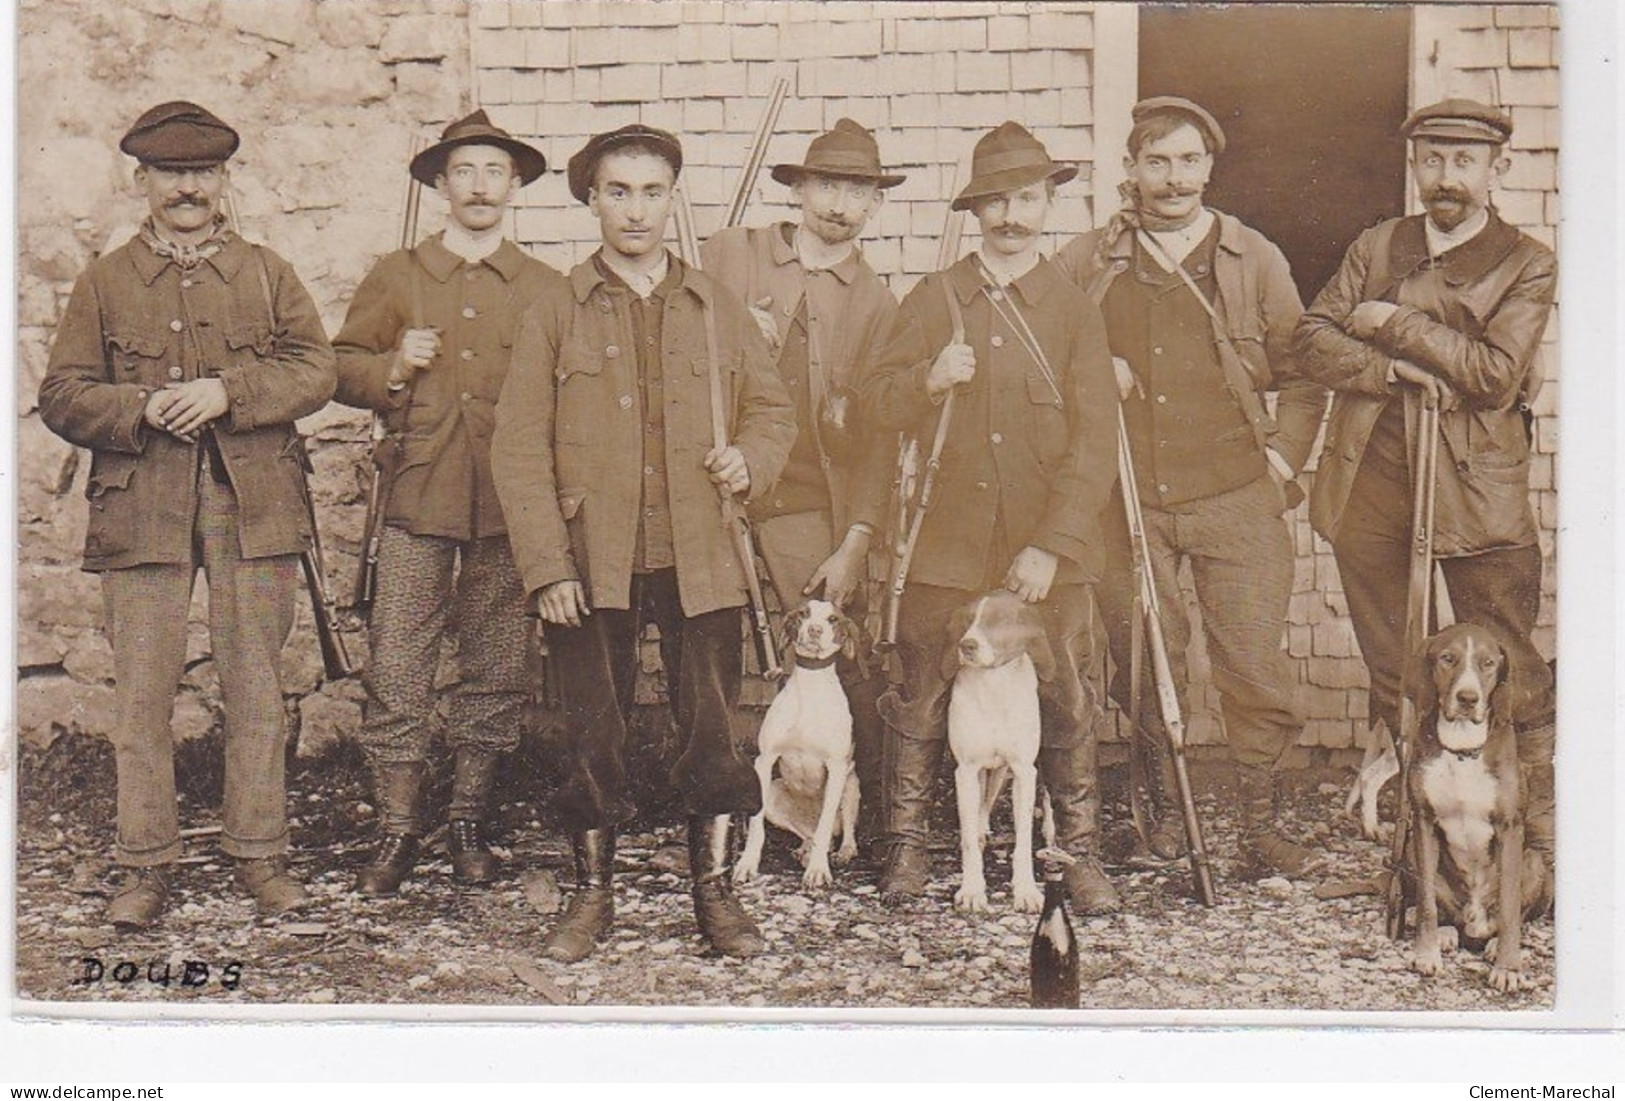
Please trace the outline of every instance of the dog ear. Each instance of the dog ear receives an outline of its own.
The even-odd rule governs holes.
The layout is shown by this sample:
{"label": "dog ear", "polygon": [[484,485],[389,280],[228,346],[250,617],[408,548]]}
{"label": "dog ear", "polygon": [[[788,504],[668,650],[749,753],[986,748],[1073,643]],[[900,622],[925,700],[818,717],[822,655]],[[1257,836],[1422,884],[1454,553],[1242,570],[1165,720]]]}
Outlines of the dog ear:
{"label": "dog ear", "polygon": [[1412,656],[1413,672],[1411,679],[1413,694],[1412,698],[1417,710],[1417,715],[1426,718],[1437,714],[1439,706],[1438,691],[1435,675],[1438,654],[1435,635],[1425,641],[1417,653]]}
{"label": "dog ear", "polygon": [[782,657],[794,658],[795,644],[801,628],[809,613],[806,605],[802,604],[786,614],[783,621],[782,641],[780,647]]}
{"label": "dog ear", "polygon": [[960,664],[959,660],[958,643],[970,626],[974,615],[975,603],[955,609],[949,619],[945,631],[939,669],[942,677],[945,681],[952,681],[957,674]]}
{"label": "dog ear", "polygon": [[837,609],[837,628],[840,633],[842,641],[841,650],[848,661],[856,660],[857,656],[859,629],[856,623],[843,611]]}
{"label": "dog ear", "polygon": [[1490,720],[1494,722],[1502,722],[1511,725],[1515,695],[1514,683],[1515,679],[1510,653],[1497,637],[1495,641],[1500,661],[1497,681],[1489,696],[1488,704]]}
{"label": "dog ear", "polygon": [[1057,674],[1057,662],[1047,633],[1040,626],[1028,634],[1026,650],[1034,664],[1037,675],[1041,682],[1052,682]]}

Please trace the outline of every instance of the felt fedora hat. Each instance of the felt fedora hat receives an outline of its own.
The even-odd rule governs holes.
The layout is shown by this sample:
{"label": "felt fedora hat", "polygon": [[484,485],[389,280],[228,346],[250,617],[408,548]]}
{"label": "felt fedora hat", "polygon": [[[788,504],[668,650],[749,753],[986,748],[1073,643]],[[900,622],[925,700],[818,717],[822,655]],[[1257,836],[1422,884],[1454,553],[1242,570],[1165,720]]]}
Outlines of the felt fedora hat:
{"label": "felt fedora hat", "polygon": [[812,138],[802,164],[780,163],[771,168],[771,178],[783,184],[792,185],[810,173],[871,182],[881,189],[893,187],[907,179],[905,175],[885,173],[880,163],[878,145],[872,132],[849,118],[840,118],[830,130]]}
{"label": "felt fedora hat", "polygon": [[485,110],[481,109],[446,126],[440,141],[419,152],[411,161],[409,170],[412,177],[429,186],[434,186],[436,180],[444,171],[450,152],[458,146],[477,144],[494,146],[505,150],[513,157],[515,168],[522,185],[528,185],[546,171],[546,160],[541,152],[491,123]]}
{"label": "felt fedora hat", "polygon": [[593,183],[598,162],[607,153],[618,147],[629,144],[651,145],[671,164],[674,176],[680,175],[683,159],[680,141],[672,133],[638,123],[633,123],[615,130],[592,136],[583,148],[571,157],[567,165],[567,179],[570,192],[579,202],[587,203],[589,191]]}
{"label": "felt fedora hat", "polygon": [[982,198],[1025,187],[1040,180],[1051,179],[1057,184],[1065,183],[1077,175],[1077,167],[1056,162],[1050,158],[1044,145],[1025,128],[1013,121],[1007,121],[979,139],[973,152],[971,181],[952,202],[952,210],[965,210]]}
{"label": "felt fedora hat", "polygon": [[201,168],[225,163],[235,152],[241,142],[237,131],[205,109],[189,101],[171,101],[156,106],[143,113],[132,125],[120,141],[119,149],[144,164],[180,168]]}

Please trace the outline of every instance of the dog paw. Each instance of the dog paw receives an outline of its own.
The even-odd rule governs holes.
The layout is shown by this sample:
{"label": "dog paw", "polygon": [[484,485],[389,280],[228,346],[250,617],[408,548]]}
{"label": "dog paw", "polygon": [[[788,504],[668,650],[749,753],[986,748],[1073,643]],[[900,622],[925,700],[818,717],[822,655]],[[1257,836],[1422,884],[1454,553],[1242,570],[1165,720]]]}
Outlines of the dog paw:
{"label": "dog paw", "polygon": [[955,893],[954,904],[956,910],[973,913],[983,913],[989,910],[988,896],[985,887],[977,888],[963,886]]}
{"label": "dog paw", "polygon": [[853,844],[843,844],[833,855],[833,862],[837,865],[847,865],[857,858],[858,851],[854,842]]}
{"label": "dog paw", "polygon": [[828,861],[824,859],[809,861],[802,878],[804,888],[822,888],[830,886],[833,881],[833,875]]}
{"label": "dog paw", "polygon": [[1438,974],[1442,969],[1442,960],[1437,947],[1429,951],[1419,951],[1413,960],[1413,967],[1420,975],[1431,976]]}
{"label": "dog paw", "polygon": [[1533,979],[1520,970],[1510,969],[1497,966],[1491,968],[1488,979],[1491,986],[1501,993],[1514,993],[1530,989],[1534,986]]}
{"label": "dog paw", "polygon": [[1015,910],[1019,912],[1034,913],[1042,910],[1044,899],[1043,891],[1035,884],[1014,884],[1012,888],[1013,904]]}
{"label": "dog paw", "polygon": [[734,867],[732,874],[732,878],[735,883],[747,883],[759,878],[759,868],[755,863],[748,864],[741,862]]}

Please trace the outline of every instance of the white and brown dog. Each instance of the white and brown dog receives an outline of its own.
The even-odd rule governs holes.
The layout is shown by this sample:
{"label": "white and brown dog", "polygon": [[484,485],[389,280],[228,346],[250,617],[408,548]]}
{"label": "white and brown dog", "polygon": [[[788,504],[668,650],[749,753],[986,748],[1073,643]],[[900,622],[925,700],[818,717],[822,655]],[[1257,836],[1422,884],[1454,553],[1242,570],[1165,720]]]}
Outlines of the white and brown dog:
{"label": "white and brown dog", "polygon": [[861,796],[855,770],[851,710],[834,664],[841,655],[852,656],[856,645],[856,626],[833,603],[813,599],[787,616],[785,626],[794,668],[765,715],[759,734],[756,768],[762,790],[763,810],[750,821],[745,849],[734,870],[734,879],[745,882],[758,876],[767,820],[795,834],[803,842],[804,886],[825,887],[833,881],[830,847],[838,834],[842,845],[834,854],[835,863],[844,863],[856,856],[856,823]]}
{"label": "white and brown dog", "polygon": [[1442,969],[1438,931],[1440,909],[1468,943],[1497,938],[1489,981],[1500,992],[1524,989],[1528,981],[1522,973],[1522,925],[1546,908],[1544,866],[1539,855],[1524,846],[1525,797],[1509,710],[1511,674],[1505,649],[1490,631],[1473,624],[1456,624],[1428,639],[1417,675],[1418,743],[1408,782],[1418,826],[1415,851],[1419,893],[1414,967],[1427,976]]}
{"label": "white and brown dog", "polygon": [[989,909],[982,851],[990,832],[990,814],[1007,780],[1012,783],[1015,846],[1012,861],[1012,896],[1016,911],[1039,912],[1044,896],[1036,881],[1033,857],[1032,825],[1037,794],[1037,762],[1041,738],[1039,681],[1054,676],[1054,659],[1038,610],[1005,590],[983,595],[954,615],[949,628],[950,645],[943,658],[943,675],[953,680],[948,713],[948,741],[956,762],[955,783],[961,838],[962,884],[955,896],[955,908],[976,912]]}

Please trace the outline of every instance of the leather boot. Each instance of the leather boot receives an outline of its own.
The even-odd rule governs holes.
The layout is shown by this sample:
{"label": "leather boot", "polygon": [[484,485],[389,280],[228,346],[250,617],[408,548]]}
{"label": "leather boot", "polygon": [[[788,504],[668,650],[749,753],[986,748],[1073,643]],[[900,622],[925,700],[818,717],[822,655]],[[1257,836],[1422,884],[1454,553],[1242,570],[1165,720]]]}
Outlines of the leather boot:
{"label": "leather boot", "polygon": [[754,957],[765,951],[765,943],[756,925],[745,911],[732,890],[730,871],[733,830],[732,815],[690,816],[687,831],[694,910],[699,930],[717,952],[733,957]]}
{"label": "leather boot", "polygon": [[946,744],[945,739],[925,740],[894,734],[891,741],[893,761],[886,774],[891,786],[889,851],[879,881],[880,892],[884,898],[915,897],[923,895],[932,875],[929,850],[930,816],[937,776]]}
{"label": "leather boot", "polygon": [[1240,844],[1242,854],[1270,871],[1292,878],[1310,875],[1322,869],[1326,863],[1326,857],[1281,835],[1277,830],[1279,800],[1276,774],[1265,767],[1237,765],[1235,769],[1236,785],[1241,813],[1242,833]]}
{"label": "leather boot", "polygon": [[310,901],[307,892],[289,873],[285,856],[278,855],[264,858],[237,859],[235,870],[237,884],[254,898],[261,916],[272,917],[297,909]]}
{"label": "leather boot", "polygon": [[498,869],[497,859],[490,851],[483,833],[483,820],[499,757],[498,753],[465,745],[456,750],[451,799],[449,808],[447,840],[454,880],[467,884],[486,884],[494,880]]}
{"label": "leather boot", "polygon": [[563,914],[543,942],[543,955],[558,962],[575,963],[590,955],[596,944],[612,927],[614,911],[612,879],[616,837],[614,829],[594,829],[571,835],[571,841],[577,880],[577,889]]}
{"label": "leather boot", "polygon": [[1068,900],[1075,913],[1090,916],[1114,913],[1121,909],[1121,899],[1098,860],[1100,802],[1096,772],[1096,749],[1093,739],[1087,738],[1074,747],[1041,749],[1038,761],[1039,774],[1049,795],[1055,818],[1056,845],[1076,859],[1063,870],[1062,880],[1068,894]]}
{"label": "leather boot", "polygon": [[155,924],[167,906],[171,868],[161,865],[133,870],[134,874],[117,893],[108,906],[107,917],[110,923],[122,929],[140,930],[148,928]]}
{"label": "leather boot", "polygon": [[419,854],[421,828],[418,823],[417,807],[425,766],[421,761],[379,763],[374,770],[375,794],[380,806],[382,835],[369,863],[357,875],[357,891],[368,898],[394,895],[413,867]]}
{"label": "leather boot", "polygon": [[1548,724],[1539,728],[1519,733],[1516,740],[1519,761],[1523,767],[1526,786],[1525,835],[1526,848],[1538,854],[1546,869],[1545,896],[1555,901],[1555,724]]}

